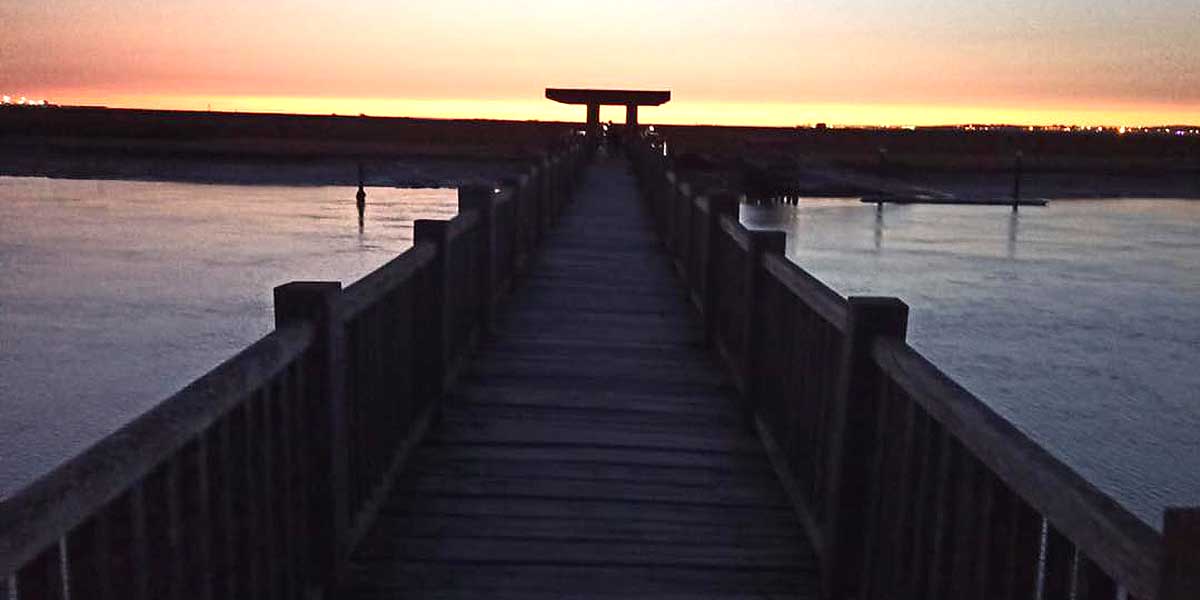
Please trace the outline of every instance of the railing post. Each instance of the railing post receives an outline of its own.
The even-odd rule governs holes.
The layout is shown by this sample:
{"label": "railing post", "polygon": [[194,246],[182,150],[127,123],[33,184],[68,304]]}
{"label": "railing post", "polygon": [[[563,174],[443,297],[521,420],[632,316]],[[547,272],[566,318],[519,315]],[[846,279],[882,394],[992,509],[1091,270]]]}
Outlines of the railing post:
{"label": "railing post", "polygon": [[850,297],[849,302],[849,330],[843,350],[833,417],[829,426],[829,474],[824,513],[832,519],[825,556],[824,585],[828,597],[839,600],[857,597],[862,577],[864,528],[870,503],[870,470],[874,457],[879,405],[879,373],[871,355],[872,341],[879,337],[906,338],[908,306],[899,299],[890,297]]}
{"label": "railing post", "polygon": [[678,232],[679,224],[676,210],[678,195],[676,175],[670,171],[666,171],[661,178],[658,178],[659,185],[657,187],[664,196],[665,211],[671,216],[668,217],[669,223],[665,239],[669,254],[674,257],[679,256]]}
{"label": "railing post", "polygon": [[1200,508],[1168,508],[1165,513],[1163,538],[1164,544],[1162,579],[1158,600],[1193,600],[1200,597]]}
{"label": "railing post", "polygon": [[533,247],[536,247],[543,237],[545,217],[551,193],[550,179],[551,173],[549,159],[543,155],[537,165],[537,173],[535,177],[536,195],[535,194],[534,226]]}
{"label": "railing post", "polygon": [[497,293],[496,270],[495,262],[496,257],[495,202],[496,201],[494,189],[490,186],[473,185],[460,188],[458,194],[459,214],[472,210],[477,211],[480,219],[481,258],[480,287],[481,298],[480,323],[480,331],[490,332],[495,298]]}
{"label": "railing post", "polygon": [[555,168],[551,155],[544,155],[541,160],[541,184],[539,188],[539,196],[537,229],[538,233],[537,238],[539,242],[544,239],[553,211],[555,193],[554,188]]}
{"label": "railing post", "polygon": [[692,275],[690,271],[692,262],[692,254],[695,250],[696,246],[693,236],[694,231],[693,226],[695,207],[694,197],[692,193],[690,185],[677,179],[675,191],[678,201],[686,206],[686,215],[682,222],[684,234],[679,254],[684,279],[690,288],[696,287],[697,282],[693,281]]}
{"label": "railing post", "polygon": [[718,282],[720,278],[718,254],[720,245],[718,241],[724,233],[720,225],[722,216],[728,215],[736,221],[738,219],[739,195],[727,192],[719,192],[708,197],[708,219],[707,254],[705,258],[705,284],[702,309],[705,323],[705,340],[708,345],[715,347],[717,329],[719,326],[716,306],[719,295]]}
{"label": "railing post", "polygon": [[564,206],[565,200],[567,196],[567,188],[568,184],[567,177],[567,162],[566,157],[562,154],[556,154],[552,156],[554,176],[554,189],[553,210],[550,216],[548,227],[556,223],[559,216]]}
{"label": "railing post", "polygon": [[656,178],[655,190],[659,198],[658,203],[662,221],[662,236],[669,255],[674,256],[676,250],[675,235],[676,223],[674,206],[675,188],[672,174],[665,171]]}
{"label": "railing post", "polygon": [[423,391],[435,401],[445,392],[449,372],[451,319],[454,308],[447,305],[451,299],[449,271],[449,222],[438,220],[416,220],[414,224],[414,244],[432,244],[436,249],[435,257],[429,266],[429,289],[423,290],[419,296],[425,304],[425,309],[428,320],[417,325],[429,329],[421,338],[429,341],[429,347],[418,349],[424,363],[419,373],[428,380]]}
{"label": "railing post", "polygon": [[749,249],[747,253],[747,267],[745,273],[746,304],[745,316],[746,346],[743,353],[746,363],[744,378],[746,385],[743,402],[745,423],[749,428],[754,429],[754,418],[760,399],[763,380],[759,372],[763,363],[762,358],[767,350],[763,345],[764,333],[769,324],[765,322],[762,297],[766,277],[770,276],[762,266],[763,257],[769,254],[783,257],[786,244],[786,233],[781,231],[749,231]]}
{"label": "railing post", "polygon": [[314,563],[311,573],[319,584],[329,587],[335,585],[338,568],[349,549],[345,547],[350,518],[349,497],[348,449],[349,435],[345,411],[346,346],[344,328],[337,314],[337,302],[341,293],[341,284],[337,282],[293,282],[274,288],[275,320],[277,329],[302,320],[316,327],[311,357],[305,368],[306,389],[310,391],[306,408],[313,421],[310,441],[313,452],[311,459],[312,471],[306,474],[310,481],[312,537],[307,541]]}
{"label": "railing post", "polygon": [[518,176],[517,185],[514,191],[513,206],[513,222],[512,229],[513,257],[512,274],[514,285],[517,275],[523,271],[526,263],[528,250],[526,240],[528,232],[524,219],[527,210],[526,206],[529,201],[529,197],[535,181],[531,171]]}

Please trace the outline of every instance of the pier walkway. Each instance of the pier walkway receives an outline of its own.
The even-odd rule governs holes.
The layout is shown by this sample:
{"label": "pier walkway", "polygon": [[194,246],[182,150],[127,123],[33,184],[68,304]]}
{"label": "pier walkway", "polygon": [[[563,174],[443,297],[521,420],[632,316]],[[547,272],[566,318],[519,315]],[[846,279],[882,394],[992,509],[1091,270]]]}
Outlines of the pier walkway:
{"label": "pier walkway", "polygon": [[275,287],[276,328],[138,418],[0,503],[0,600],[272,600],[440,598],[818,598],[826,600],[1193,600],[1200,597],[1200,507],[1166,507],[1161,530],[1141,521],[954,381],[906,342],[908,306],[895,297],[843,297],[787,258],[783,232],[751,231],[740,223],[737,192],[694,188],[678,177],[663,146],[630,130],[622,139],[628,159],[595,158],[597,140],[571,132],[504,185],[460,188],[458,215],[446,221],[417,220],[412,247],[356,283],[297,281]]}
{"label": "pier walkway", "polygon": [[757,438],[742,424],[731,389],[703,347],[703,334],[646,213],[625,160],[608,160],[590,167],[574,200],[549,234],[519,289],[503,307],[492,338],[484,343],[443,404],[443,415],[402,475],[376,523],[352,557],[347,598],[591,598],[807,598],[816,595],[816,561]]}

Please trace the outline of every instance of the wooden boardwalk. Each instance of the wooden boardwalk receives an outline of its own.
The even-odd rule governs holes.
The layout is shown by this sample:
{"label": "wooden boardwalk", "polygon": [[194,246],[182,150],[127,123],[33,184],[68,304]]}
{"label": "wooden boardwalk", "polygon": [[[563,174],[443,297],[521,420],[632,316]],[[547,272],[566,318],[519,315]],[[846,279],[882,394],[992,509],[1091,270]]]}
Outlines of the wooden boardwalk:
{"label": "wooden boardwalk", "polygon": [[495,324],[495,335],[486,341],[445,402],[443,416],[410,461],[375,524],[352,557],[343,598],[815,598],[818,578],[815,556],[757,438],[742,425],[730,386],[703,347],[701,329],[654,233],[624,160],[598,161]]}

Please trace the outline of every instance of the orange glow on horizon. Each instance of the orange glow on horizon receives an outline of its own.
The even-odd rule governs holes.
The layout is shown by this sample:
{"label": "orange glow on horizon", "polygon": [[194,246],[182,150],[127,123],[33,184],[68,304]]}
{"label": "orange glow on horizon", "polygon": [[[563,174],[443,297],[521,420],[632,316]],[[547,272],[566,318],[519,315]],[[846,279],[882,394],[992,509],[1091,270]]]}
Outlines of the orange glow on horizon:
{"label": "orange glow on horizon", "polygon": [[[643,123],[688,125],[769,126],[787,127],[825,123],[836,126],[922,126],[979,123],[1024,125],[1139,126],[1200,124],[1200,107],[1163,105],[1118,105],[1084,108],[1046,105],[1029,107],[898,104],[885,104],[688,101],[677,97],[662,107],[642,107],[639,118]],[[63,105],[180,110],[328,115],[467,119],[526,120],[583,122],[584,107],[558,104],[542,98],[481,100],[473,99],[301,97],[282,96],[94,95],[76,94],[55,95],[51,101]],[[623,107],[602,107],[602,120],[623,121]]]}

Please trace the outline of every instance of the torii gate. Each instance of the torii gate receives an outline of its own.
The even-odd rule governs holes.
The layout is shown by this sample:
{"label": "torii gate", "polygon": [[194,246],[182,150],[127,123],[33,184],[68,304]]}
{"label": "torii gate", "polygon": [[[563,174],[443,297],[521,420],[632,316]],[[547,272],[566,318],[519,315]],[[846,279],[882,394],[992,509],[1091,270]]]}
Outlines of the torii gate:
{"label": "torii gate", "polygon": [[589,131],[600,128],[600,105],[622,105],[626,107],[626,127],[636,128],[638,124],[638,106],[656,106],[664,104],[671,100],[671,91],[602,90],[546,88],[546,98],[560,103],[587,106],[587,125]]}

